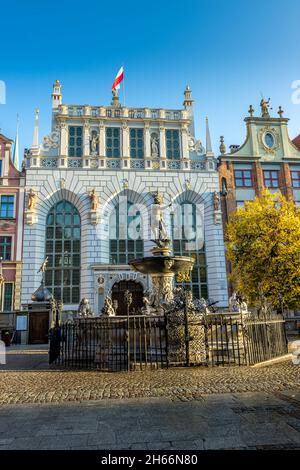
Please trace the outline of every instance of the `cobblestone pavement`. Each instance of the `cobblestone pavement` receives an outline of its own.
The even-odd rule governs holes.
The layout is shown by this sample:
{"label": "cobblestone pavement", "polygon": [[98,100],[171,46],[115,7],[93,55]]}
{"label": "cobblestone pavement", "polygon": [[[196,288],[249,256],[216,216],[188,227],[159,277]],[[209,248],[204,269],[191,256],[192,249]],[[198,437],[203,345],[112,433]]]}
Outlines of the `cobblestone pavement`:
{"label": "cobblestone pavement", "polygon": [[282,391],[291,389],[300,391],[300,366],[294,365],[289,361],[262,368],[240,367],[188,368],[172,368],[168,370],[124,372],[116,373],[105,373],[93,370],[89,371],[49,370],[47,363],[47,349],[36,348],[31,355],[29,349],[17,350],[10,350],[7,362],[6,370],[0,365],[0,404],[19,403],[58,403],[70,401],[84,401],[93,400],[156,397],[164,397],[173,400],[189,401],[201,398],[203,394],[250,392],[269,392]]}
{"label": "cobblestone pavement", "polygon": [[300,366],[295,366],[290,361],[259,368],[244,367],[175,369],[125,373],[102,373],[98,371],[74,371],[49,369],[47,362],[47,347],[16,347],[9,349],[6,366],[0,366],[0,450],[13,449],[117,449],[168,450],[221,449],[300,449]]}
{"label": "cobblestone pavement", "polygon": [[300,392],[293,392],[276,394],[254,393],[203,395],[201,399],[185,403],[172,401],[166,398],[145,398],[121,400],[104,400],[96,402],[49,404],[6,405],[0,407],[0,450],[15,449],[93,449],[119,450],[124,449],[161,450],[250,449],[300,449]]}

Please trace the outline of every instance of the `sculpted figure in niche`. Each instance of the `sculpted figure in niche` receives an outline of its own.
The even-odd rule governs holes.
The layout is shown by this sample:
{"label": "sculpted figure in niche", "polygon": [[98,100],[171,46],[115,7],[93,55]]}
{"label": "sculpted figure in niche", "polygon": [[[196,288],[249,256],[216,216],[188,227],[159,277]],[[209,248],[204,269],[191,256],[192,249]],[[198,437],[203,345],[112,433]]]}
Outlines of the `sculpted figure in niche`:
{"label": "sculpted figure in niche", "polygon": [[90,140],[90,144],[91,152],[94,156],[97,152],[98,148],[99,137],[96,131],[92,131],[91,137]]}
{"label": "sculpted figure in niche", "polygon": [[159,153],[159,147],[158,138],[157,134],[153,133],[151,136],[151,156],[155,158],[156,157],[158,157]]}

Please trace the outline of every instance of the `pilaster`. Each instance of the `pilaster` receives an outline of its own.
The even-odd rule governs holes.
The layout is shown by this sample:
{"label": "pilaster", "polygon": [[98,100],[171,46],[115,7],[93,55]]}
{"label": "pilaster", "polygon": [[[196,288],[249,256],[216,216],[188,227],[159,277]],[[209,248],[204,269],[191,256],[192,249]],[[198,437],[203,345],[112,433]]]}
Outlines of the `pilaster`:
{"label": "pilaster", "polygon": [[103,121],[101,121],[99,125],[99,153],[100,157],[104,157],[106,154],[106,142],[105,127]]}
{"label": "pilaster", "polygon": [[126,158],[129,158],[130,154],[129,143],[129,129],[128,124],[125,120],[122,125],[122,156]]}
{"label": "pilaster", "polygon": [[67,156],[68,154],[68,143],[67,126],[65,122],[61,122],[60,127],[60,155],[63,156]]}
{"label": "pilaster", "polygon": [[159,133],[160,143],[159,141],[160,149],[160,158],[165,159],[166,157],[166,150],[165,133],[165,127],[161,125],[160,125],[159,129]]}
{"label": "pilaster", "polygon": [[89,134],[90,129],[88,120],[84,122],[83,133],[83,155],[84,157],[89,156],[90,152],[90,132]]}
{"label": "pilaster", "polygon": [[150,131],[150,127],[148,123],[146,123],[145,126],[144,130],[145,134],[145,158],[151,158],[151,142]]}

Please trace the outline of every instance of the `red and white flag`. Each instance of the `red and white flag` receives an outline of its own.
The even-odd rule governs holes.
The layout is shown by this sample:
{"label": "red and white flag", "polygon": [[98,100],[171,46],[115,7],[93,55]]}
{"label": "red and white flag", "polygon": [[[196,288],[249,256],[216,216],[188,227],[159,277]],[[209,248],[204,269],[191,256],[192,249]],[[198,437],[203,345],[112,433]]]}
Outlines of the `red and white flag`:
{"label": "red and white flag", "polygon": [[118,72],[115,79],[113,84],[112,86],[112,90],[118,90],[120,88],[120,84],[124,78],[124,72],[123,65]]}

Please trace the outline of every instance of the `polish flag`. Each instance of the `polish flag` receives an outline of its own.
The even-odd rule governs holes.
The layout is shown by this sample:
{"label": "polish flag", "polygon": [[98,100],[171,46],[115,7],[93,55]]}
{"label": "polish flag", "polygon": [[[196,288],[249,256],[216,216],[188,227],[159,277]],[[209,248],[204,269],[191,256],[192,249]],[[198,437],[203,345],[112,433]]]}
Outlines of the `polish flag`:
{"label": "polish flag", "polygon": [[123,65],[118,72],[115,79],[113,84],[112,86],[112,90],[118,90],[120,88],[120,84],[124,78],[124,72]]}

